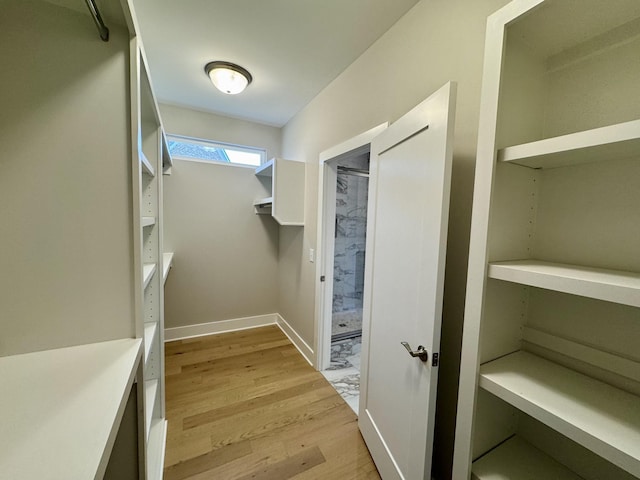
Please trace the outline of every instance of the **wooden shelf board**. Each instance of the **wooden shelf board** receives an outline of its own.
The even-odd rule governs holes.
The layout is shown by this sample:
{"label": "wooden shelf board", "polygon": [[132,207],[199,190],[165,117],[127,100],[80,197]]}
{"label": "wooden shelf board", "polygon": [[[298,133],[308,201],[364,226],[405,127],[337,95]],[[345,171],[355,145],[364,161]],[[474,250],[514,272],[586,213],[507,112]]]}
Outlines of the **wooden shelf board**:
{"label": "wooden shelf board", "polygon": [[144,264],[143,267],[143,289],[146,289],[150,282],[156,270],[156,264],[152,264],[150,263],[148,264]]}
{"label": "wooden shelf board", "polygon": [[143,149],[139,149],[139,156],[143,171],[144,172],[153,177],[155,176],[155,170],[152,165],[147,158],[142,150]]}
{"label": "wooden shelf board", "polygon": [[163,283],[166,282],[167,276],[168,278],[169,271],[172,265],[174,253],[172,252],[165,252],[167,253],[163,253]]}
{"label": "wooden shelf board", "polygon": [[151,480],[162,480],[162,476],[163,470],[166,445],[167,423],[166,419],[156,419],[152,421],[148,442],[147,455],[148,478]]}
{"label": "wooden shelf board", "polygon": [[147,429],[146,434],[147,441],[149,440],[151,431],[153,415],[156,400],[157,396],[157,392],[159,387],[159,379],[151,379],[145,381],[145,397],[144,401],[145,403],[145,428]]}
{"label": "wooden shelf board", "polygon": [[53,478],[77,479],[84,478],[102,478],[135,375],[141,352],[141,339],[122,339],[0,358],[0,375],[3,391],[0,401],[0,477],[15,480]]}
{"label": "wooden shelf board", "polygon": [[556,480],[582,480],[579,476],[543,452],[516,435],[511,438],[473,463],[472,468],[472,478],[476,480],[537,480],[541,479]]}
{"label": "wooden shelf board", "polygon": [[271,159],[255,169],[255,175],[259,176],[272,177],[273,175],[274,163],[274,159]]}
{"label": "wooden shelf board", "polygon": [[640,273],[600,269],[534,260],[520,260],[518,261],[496,262],[489,264],[488,276],[492,278],[567,293],[631,306],[640,307]]}
{"label": "wooden shelf board", "polygon": [[536,168],[552,168],[606,160],[612,160],[630,157],[640,157],[640,120],[623,123],[542,140],[525,144],[505,148],[498,151],[498,160],[506,162],[510,162],[525,166]]}
{"label": "wooden shelf board", "polygon": [[153,341],[157,333],[158,327],[157,322],[149,322],[145,323],[144,330],[144,352],[145,350],[144,361],[146,365],[153,343]]}
{"label": "wooden shelf board", "polygon": [[141,223],[143,228],[146,227],[150,226],[155,225],[156,221],[155,217],[151,216],[143,216],[142,219]]}
{"label": "wooden shelf board", "polygon": [[640,398],[621,390],[524,351],[520,351],[495,360],[481,366],[479,385],[486,390],[623,469],[636,476],[640,476]]}

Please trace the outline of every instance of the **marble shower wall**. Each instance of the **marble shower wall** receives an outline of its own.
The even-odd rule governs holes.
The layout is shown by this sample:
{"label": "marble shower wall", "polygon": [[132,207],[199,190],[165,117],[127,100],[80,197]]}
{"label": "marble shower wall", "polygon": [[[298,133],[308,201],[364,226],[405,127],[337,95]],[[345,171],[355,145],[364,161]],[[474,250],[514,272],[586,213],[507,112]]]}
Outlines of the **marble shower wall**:
{"label": "marble shower wall", "polygon": [[[360,318],[360,329],[363,297],[367,207],[368,185],[368,178],[339,173],[337,185],[336,228],[334,267],[333,313],[348,312],[357,313]],[[358,168],[368,168],[368,158],[367,163],[358,165],[348,165]]]}

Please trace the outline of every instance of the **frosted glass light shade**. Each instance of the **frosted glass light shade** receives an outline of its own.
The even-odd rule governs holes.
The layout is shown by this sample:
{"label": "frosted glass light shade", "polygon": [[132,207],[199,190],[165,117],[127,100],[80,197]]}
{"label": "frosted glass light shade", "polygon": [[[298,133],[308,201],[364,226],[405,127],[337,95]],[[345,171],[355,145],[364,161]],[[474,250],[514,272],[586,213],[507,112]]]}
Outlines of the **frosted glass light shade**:
{"label": "frosted glass light shade", "polygon": [[250,73],[245,69],[237,65],[227,62],[216,61],[218,62],[211,62],[205,66],[205,71],[216,88],[226,94],[237,94],[242,92],[252,80]]}

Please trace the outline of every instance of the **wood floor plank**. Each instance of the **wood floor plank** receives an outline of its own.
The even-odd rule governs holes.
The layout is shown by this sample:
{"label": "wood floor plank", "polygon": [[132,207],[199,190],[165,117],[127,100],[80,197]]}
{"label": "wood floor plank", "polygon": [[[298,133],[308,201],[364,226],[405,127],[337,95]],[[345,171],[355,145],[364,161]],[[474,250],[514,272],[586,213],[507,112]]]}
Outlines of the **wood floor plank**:
{"label": "wood floor plank", "polygon": [[239,480],[287,480],[293,478],[298,474],[307,471],[316,466],[326,462],[325,458],[318,447],[314,446],[306,449],[298,453],[270,466],[262,468],[258,471],[249,472],[245,475],[239,478]]}
{"label": "wood floor plank", "polygon": [[225,448],[203,454],[169,467],[165,469],[164,476],[164,480],[183,480],[200,473],[212,470],[214,468],[239,458],[243,458],[252,453],[251,444],[249,441],[245,441],[226,446]]}
{"label": "wood floor plank", "polygon": [[211,479],[238,480],[334,479],[347,480],[380,478],[357,427],[357,417],[319,372],[315,371],[275,325],[260,328],[167,343],[165,351],[167,368],[166,411],[169,424],[164,476],[168,480],[196,480]]}
{"label": "wood floor plank", "polygon": [[278,442],[267,445],[257,451],[254,447],[254,452],[250,455],[234,460],[219,467],[197,475],[190,477],[189,480],[207,480],[214,479],[237,480],[244,476],[249,472],[255,472],[275,465],[288,457],[283,445]]}
{"label": "wood floor plank", "polygon": [[230,417],[278,402],[295,397],[304,393],[313,392],[322,385],[320,380],[318,379],[295,386],[253,398],[220,407],[198,414],[186,417],[183,421],[183,429],[187,429],[208,423],[212,423],[221,419]]}
{"label": "wood floor plank", "polygon": [[285,388],[312,380],[318,376],[313,372],[306,372],[297,376],[283,379],[279,384],[270,384],[256,385],[250,378],[248,383],[237,385],[232,383],[229,388],[221,388],[216,391],[217,395],[211,395],[211,389],[207,390],[194,392],[189,397],[172,397],[170,401],[167,395],[167,410],[171,409],[172,411],[177,412],[191,411],[195,413],[205,411],[220,406],[243,400],[247,398],[252,398],[263,395]]}

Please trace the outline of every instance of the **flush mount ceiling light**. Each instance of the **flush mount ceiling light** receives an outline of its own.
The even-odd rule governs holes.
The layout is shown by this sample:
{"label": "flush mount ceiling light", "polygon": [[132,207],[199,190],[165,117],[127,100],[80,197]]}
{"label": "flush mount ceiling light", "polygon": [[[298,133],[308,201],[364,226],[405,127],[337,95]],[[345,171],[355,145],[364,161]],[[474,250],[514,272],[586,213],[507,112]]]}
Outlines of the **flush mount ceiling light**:
{"label": "flush mount ceiling light", "polygon": [[226,94],[237,94],[242,92],[252,81],[252,76],[247,70],[240,66],[229,62],[221,61],[214,61],[205,65],[205,71],[216,88]]}

